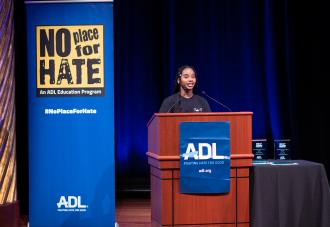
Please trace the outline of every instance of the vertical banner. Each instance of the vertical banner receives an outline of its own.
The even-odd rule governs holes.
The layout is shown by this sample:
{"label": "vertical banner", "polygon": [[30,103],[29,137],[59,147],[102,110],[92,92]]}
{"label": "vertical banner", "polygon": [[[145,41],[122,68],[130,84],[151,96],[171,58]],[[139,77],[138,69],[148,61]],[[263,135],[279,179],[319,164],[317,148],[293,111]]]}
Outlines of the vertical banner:
{"label": "vertical banner", "polygon": [[227,193],[230,189],[230,122],[182,122],[180,125],[180,193]]}
{"label": "vertical banner", "polygon": [[28,112],[29,132],[29,223],[31,227],[38,226],[114,226],[115,201],[114,192],[114,114],[113,35],[113,1],[26,1],[27,30],[28,100],[29,108]]}

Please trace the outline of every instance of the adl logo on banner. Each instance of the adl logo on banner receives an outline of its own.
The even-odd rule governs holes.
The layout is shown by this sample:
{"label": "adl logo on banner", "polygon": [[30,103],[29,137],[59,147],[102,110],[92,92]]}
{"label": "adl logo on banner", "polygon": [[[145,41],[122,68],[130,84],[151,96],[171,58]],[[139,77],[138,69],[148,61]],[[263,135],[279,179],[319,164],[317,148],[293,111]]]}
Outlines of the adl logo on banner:
{"label": "adl logo on banner", "polygon": [[229,122],[182,122],[180,125],[180,193],[227,193],[230,189],[230,126]]}

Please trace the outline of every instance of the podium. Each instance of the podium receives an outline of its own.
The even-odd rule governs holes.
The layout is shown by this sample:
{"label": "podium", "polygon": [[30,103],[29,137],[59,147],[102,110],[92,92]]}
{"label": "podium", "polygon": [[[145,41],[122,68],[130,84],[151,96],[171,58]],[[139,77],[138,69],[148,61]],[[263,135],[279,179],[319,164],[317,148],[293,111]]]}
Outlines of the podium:
{"label": "podium", "polygon": [[[191,227],[201,226],[206,227],[227,226],[225,227],[238,226],[242,227],[250,225],[249,194],[249,169],[252,165],[252,112],[232,112],[218,113],[215,112],[211,113],[158,113],[154,114],[148,123],[148,149],[147,154],[150,167],[151,193],[151,222],[153,227],[168,226],[180,226]],[[230,192],[222,194],[180,194],[180,153],[179,149],[180,133],[179,126],[181,122],[218,122],[225,121],[230,122],[230,149],[231,153],[230,178]]]}

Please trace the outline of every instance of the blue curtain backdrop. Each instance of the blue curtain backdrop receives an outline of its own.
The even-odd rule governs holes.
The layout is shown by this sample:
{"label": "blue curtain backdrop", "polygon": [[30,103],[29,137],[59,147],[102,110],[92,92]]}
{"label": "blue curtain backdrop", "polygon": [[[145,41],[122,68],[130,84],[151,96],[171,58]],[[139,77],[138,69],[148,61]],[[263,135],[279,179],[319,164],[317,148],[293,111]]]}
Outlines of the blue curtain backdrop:
{"label": "blue curtain backdrop", "polygon": [[[115,50],[115,80],[116,172],[117,190],[149,189],[149,168],[145,154],[147,150],[147,123],[153,113],[157,112],[163,99],[172,93],[175,73],[178,66],[188,64],[195,66],[198,76],[199,92],[205,91],[211,96],[227,105],[234,111],[253,111],[253,138],[280,139],[292,139],[293,158],[312,160],[324,163],[330,175],[327,137],[328,133],[326,126],[329,122],[325,112],[329,96],[325,81],[330,74],[325,59],[329,59],[328,55],[323,54],[330,39],[327,34],[329,17],[323,2],[319,0],[303,2],[295,0],[158,0],[114,0]],[[24,36],[24,14],[22,4],[16,2],[16,31],[17,122],[18,182],[23,209],[27,191],[26,121],[25,80],[25,48],[21,41]],[[213,111],[226,111],[221,106],[209,99]]]}
{"label": "blue curtain backdrop", "polygon": [[[122,188],[135,187],[139,180],[148,179],[149,171],[145,154],[147,150],[147,121],[158,110],[162,100],[172,93],[175,73],[178,66],[188,64],[195,66],[197,72],[200,92],[204,90],[211,96],[226,104],[234,111],[253,111],[253,138],[267,138],[270,142],[274,139],[291,139],[294,158],[306,159],[324,162],[326,156],[324,128],[325,112],[314,103],[325,101],[321,88],[324,74],[317,63],[320,59],[320,40],[322,29],[322,5],[317,2],[302,3],[301,1],[269,0],[258,1],[204,0],[123,1],[115,1],[115,45],[116,105],[117,185]],[[210,105],[214,111],[227,111],[210,99]]]}
{"label": "blue curtain backdrop", "polygon": [[[320,68],[321,34],[325,16],[321,11],[322,5],[316,1],[304,3],[300,1],[272,0],[255,1],[209,0],[203,1],[181,0],[173,0],[151,1],[115,1],[115,16],[116,31],[115,42],[116,108],[117,177],[118,185],[124,188],[132,183],[134,187],[138,178],[145,178],[150,174],[145,153],[147,149],[147,122],[154,112],[157,112],[162,100],[172,93],[175,73],[178,66],[188,64],[195,66],[197,72],[200,92],[204,90],[211,96],[226,104],[234,111],[253,111],[253,138],[267,138],[270,142],[274,139],[292,139],[293,158],[307,159],[322,162],[326,161],[325,138],[325,113],[320,106],[325,100],[325,91],[320,88],[325,77]],[[226,111],[221,106],[209,99],[213,111]]]}

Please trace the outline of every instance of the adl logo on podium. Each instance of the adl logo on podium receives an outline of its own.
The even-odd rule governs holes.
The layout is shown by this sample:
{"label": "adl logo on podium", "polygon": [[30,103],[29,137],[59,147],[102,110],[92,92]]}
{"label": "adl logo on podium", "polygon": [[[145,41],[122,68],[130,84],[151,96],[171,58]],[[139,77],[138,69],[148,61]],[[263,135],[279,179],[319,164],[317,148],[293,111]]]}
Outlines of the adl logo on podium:
{"label": "adl logo on podium", "polygon": [[180,192],[185,193],[227,193],[230,189],[230,127],[229,122],[182,122],[180,125]]}

